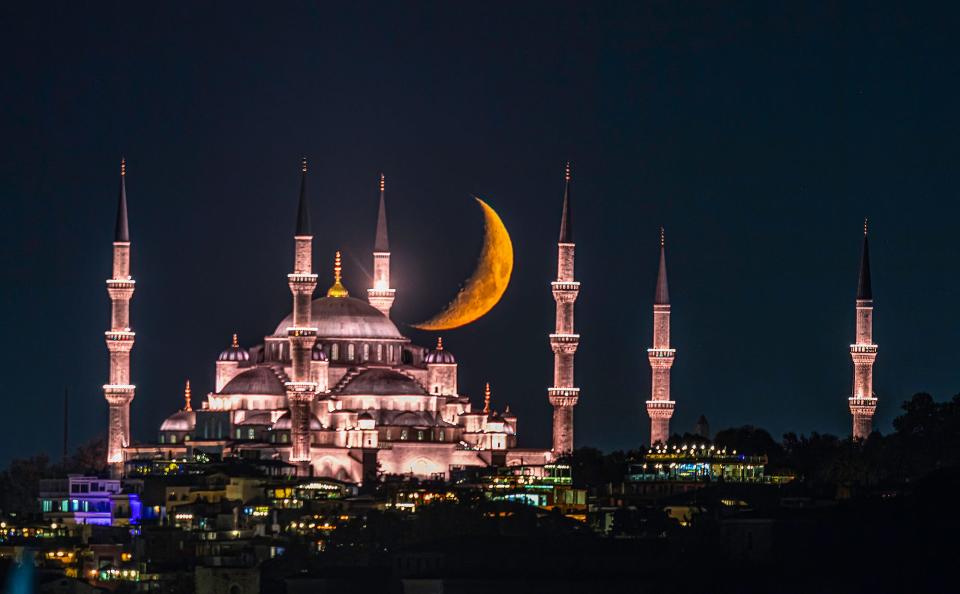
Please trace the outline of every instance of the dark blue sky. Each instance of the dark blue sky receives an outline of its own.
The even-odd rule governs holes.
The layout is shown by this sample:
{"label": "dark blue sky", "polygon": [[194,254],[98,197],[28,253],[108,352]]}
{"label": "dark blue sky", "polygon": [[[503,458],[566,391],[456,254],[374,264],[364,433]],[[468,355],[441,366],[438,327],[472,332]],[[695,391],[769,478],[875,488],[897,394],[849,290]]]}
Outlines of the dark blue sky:
{"label": "dark blue sky", "polygon": [[0,46],[5,63],[0,81],[0,195],[2,199],[3,339],[5,427],[0,457],[59,450],[63,386],[72,388],[72,442],[92,437],[105,427],[107,293],[119,157],[126,154],[135,279],[133,376],[138,389],[132,412],[135,438],[154,439],[161,419],[178,408],[187,376],[198,395],[212,388],[214,358],[235,330],[248,345],[270,332],[291,306],[285,276],[290,268],[299,156],[310,158],[316,260],[325,289],[334,249],[344,250],[346,285],[362,296],[371,262],[378,171],[386,172],[399,322],[419,322],[443,306],[472,268],[481,243],[481,214],[467,194],[477,192],[497,209],[514,237],[515,277],[501,304],[482,321],[444,336],[460,363],[461,390],[478,399],[484,380],[493,384],[495,407],[508,402],[520,415],[521,443],[534,447],[549,443],[552,297],[563,161],[573,161],[579,281],[577,381],[583,392],[576,416],[577,444],[629,448],[647,440],[648,364],[658,225],[666,225],[677,362],[673,370],[674,430],[689,430],[701,412],[718,428],[749,423],[783,431],[849,433],[853,299],[863,216],[871,217],[880,430],[887,431],[901,401],[922,389],[944,399],[957,392],[957,199],[959,146],[957,14],[884,2],[796,3],[791,9],[757,3],[695,3],[333,4],[218,3],[5,5],[0,20]]}

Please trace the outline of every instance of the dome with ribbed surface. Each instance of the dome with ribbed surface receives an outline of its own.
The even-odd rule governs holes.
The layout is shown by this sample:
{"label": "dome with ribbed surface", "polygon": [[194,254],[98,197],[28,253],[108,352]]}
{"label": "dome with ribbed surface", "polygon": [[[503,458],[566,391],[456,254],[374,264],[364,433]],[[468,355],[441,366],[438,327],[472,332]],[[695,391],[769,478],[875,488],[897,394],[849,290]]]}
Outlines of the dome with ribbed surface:
{"label": "dome with ribbed surface", "polygon": [[364,371],[348,382],[338,393],[342,395],[426,395],[427,393],[417,381],[403,374],[393,370],[376,368]]}
{"label": "dome with ribbed surface", "polygon": [[173,414],[166,419],[162,424],[160,428],[161,431],[191,431],[195,428],[196,412],[183,410]]}
{"label": "dome with ribbed surface", "polygon": [[[311,311],[311,325],[319,330],[317,336],[321,339],[339,338],[352,339],[403,339],[403,336],[392,322],[378,310],[366,302],[352,297],[323,297],[313,301]],[[274,336],[287,336],[287,329],[293,325],[293,318],[291,313],[279,323],[275,331]]]}
{"label": "dome with ribbed surface", "polygon": [[431,349],[424,359],[425,363],[430,364],[455,364],[456,360],[453,354],[447,350]]}
{"label": "dome with ribbed surface", "polygon": [[286,391],[283,383],[275,371],[268,367],[255,367],[238,375],[225,385],[219,394],[228,395],[284,395]]}

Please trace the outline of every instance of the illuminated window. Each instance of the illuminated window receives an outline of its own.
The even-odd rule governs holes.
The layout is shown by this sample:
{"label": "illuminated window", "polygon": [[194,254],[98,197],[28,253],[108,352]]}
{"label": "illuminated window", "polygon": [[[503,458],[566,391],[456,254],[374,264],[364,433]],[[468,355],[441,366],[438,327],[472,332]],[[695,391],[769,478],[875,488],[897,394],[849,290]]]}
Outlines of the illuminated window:
{"label": "illuminated window", "polygon": [[335,343],[331,345],[331,359],[335,360],[339,360],[339,344]]}
{"label": "illuminated window", "polygon": [[363,361],[365,361],[369,360],[370,356],[370,346],[367,342],[362,345],[362,357]]}
{"label": "illuminated window", "polygon": [[378,343],[376,346],[376,360],[378,361],[382,361],[383,357],[383,345]]}
{"label": "illuminated window", "polygon": [[406,429],[402,429],[404,430],[401,430],[400,437],[401,440],[406,440],[408,436],[408,433]]}
{"label": "illuminated window", "polygon": [[353,361],[355,357],[355,346],[352,342],[347,345],[347,360],[349,361]]}
{"label": "illuminated window", "polygon": [[248,428],[248,432],[247,433],[248,439],[252,439],[251,440],[255,438],[255,430],[252,428]]}
{"label": "illuminated window", "polygon": [[177,439],[175,434],[171,434],[170,437],[170,443],[173,444],[177,443]]}
{"label": "illuminated window", "polygon": [[418,430],[417,433],[417,439],[421,441],[422,441],[424,436],[424,432],[422,430]]}

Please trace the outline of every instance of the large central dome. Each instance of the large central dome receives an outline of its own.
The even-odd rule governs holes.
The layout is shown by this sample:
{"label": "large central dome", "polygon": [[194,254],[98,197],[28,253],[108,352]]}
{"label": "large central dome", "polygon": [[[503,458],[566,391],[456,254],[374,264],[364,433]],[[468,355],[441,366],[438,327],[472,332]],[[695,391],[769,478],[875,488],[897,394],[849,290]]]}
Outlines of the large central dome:
{"label": "large central dome", "polygon": [[[318,329],[318,339],[336,338],[359,339],[405,339],[394,324],[378,310],[364,301],[350,297],[323,297],[313,301],[311,309],[312,314],[311,325]],[[292,313],[280,322],[275,331],[274,336],[286,336],[288,327],[293,325]]]}

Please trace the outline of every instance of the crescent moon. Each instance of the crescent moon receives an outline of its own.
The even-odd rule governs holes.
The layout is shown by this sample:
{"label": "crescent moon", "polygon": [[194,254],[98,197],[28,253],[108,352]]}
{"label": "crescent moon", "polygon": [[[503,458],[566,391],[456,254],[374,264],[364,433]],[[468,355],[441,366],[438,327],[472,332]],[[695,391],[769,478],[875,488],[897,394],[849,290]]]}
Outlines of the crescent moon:
{"label": "crescent moon", "polygon": [[511,238],[499,215],[482,199],[474,197],[483,210],[485,222],[485,237],[480,257],[475,271],[454,299],[445,309],[429,320],[413,326],[418,329],[432,331],[448,330],[460,327],[477,320],[489,312],[499,301],[506,290],[511,277],[513,266],[513,248]]}

